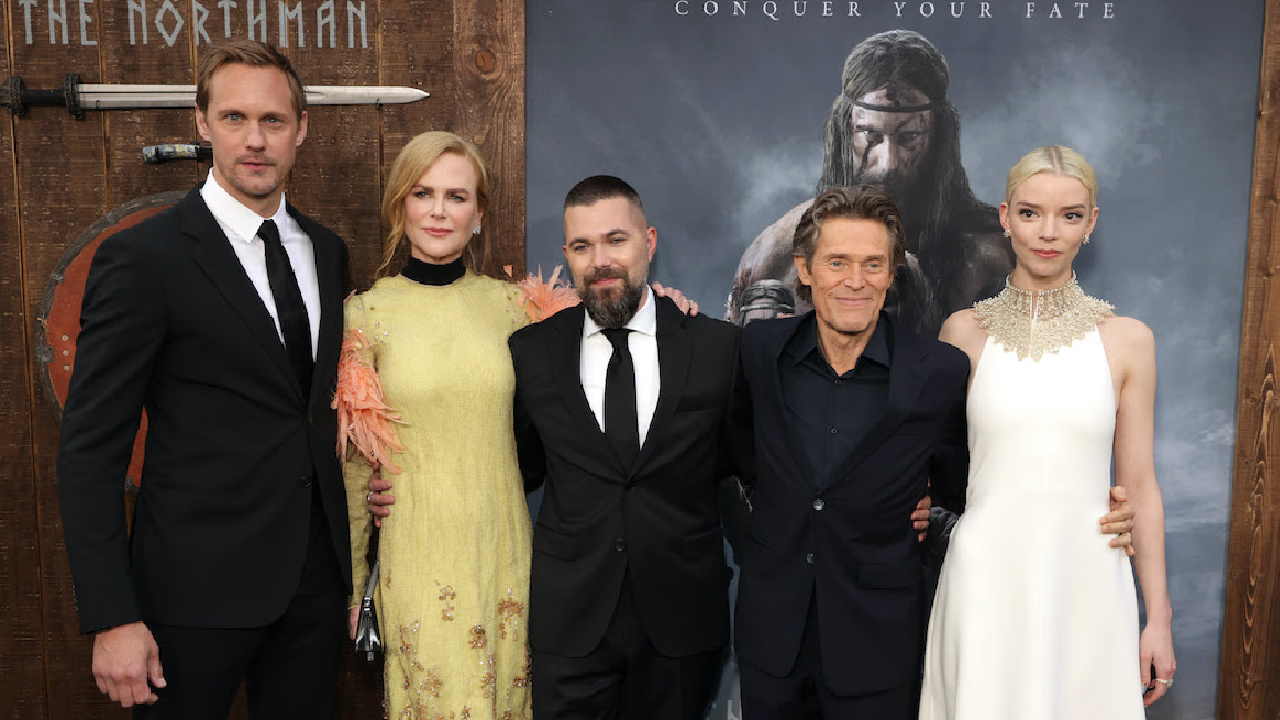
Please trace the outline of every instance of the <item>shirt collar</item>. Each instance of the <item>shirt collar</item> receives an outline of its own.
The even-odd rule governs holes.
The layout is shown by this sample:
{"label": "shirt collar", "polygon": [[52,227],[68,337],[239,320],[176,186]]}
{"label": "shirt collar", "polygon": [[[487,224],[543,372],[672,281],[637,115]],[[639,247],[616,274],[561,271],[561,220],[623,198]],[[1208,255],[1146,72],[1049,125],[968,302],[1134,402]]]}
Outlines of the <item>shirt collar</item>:
{"label": "shirt collar", "polygon": [[[656,336],[656,299],[651,289],[646,286],[645,291],[646,295],[642,305],[624,327],[635,332],[651,336]],[[602,328],[586,313],[584,313],[584,324],[583,337],[588,338],[600,332]]]}
{"label": "shirt collar", "polygon": [[[818,359],[825,363],[818,345],[816,314],[810,314],[807,318],[803,319],[792,340],[787,343],[786,350],[789,362],[794,365],[798,365],[811,355],[816,353]],[[888,341],[888,323],[882,314],[878,319],[872,335],[864,349],[861,357],[887,368],[890,366],[890,353]]]}
{"label": "shirt collar", "polygon": [[[234,236],[229,240],[250,243],[255,241],[259,228],[265,219],[232,196],[217,182],[211,169],[206,181],[201,188],[200,193],[207,206],[216,219],[229,229]],[[271,218],[282,231],[282,242],[285,238],[284,229],[290,226],[290,219],[288,215],[285,194],[282,192],[277,210]]]}

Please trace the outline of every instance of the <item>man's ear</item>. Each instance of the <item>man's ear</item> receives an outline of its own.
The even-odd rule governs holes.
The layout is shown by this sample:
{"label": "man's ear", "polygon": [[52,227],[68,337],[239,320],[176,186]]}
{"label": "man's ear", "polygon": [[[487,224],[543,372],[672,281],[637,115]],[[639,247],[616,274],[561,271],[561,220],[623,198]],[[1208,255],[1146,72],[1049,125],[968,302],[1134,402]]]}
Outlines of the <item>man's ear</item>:
{"label": "man's ear", "polygon": [[308,130],[308,115],[306,110],[302,112],[299,123],[299,128],[295,143],[295,147],[300,146],[306,138]]}
{"label": "man's ear", "polygon": [[796,269],[799,281],[804,285],[809,286],[812,284],[809,263],[807,259],[801,256],[793,256],[793,262]]}
{"label": "man's ear", "polygon": [[204,112],[197,106],[195,115],[196,117],[197,128],[202,139],[206,141],[210,141],[210,136],[209,129]]}

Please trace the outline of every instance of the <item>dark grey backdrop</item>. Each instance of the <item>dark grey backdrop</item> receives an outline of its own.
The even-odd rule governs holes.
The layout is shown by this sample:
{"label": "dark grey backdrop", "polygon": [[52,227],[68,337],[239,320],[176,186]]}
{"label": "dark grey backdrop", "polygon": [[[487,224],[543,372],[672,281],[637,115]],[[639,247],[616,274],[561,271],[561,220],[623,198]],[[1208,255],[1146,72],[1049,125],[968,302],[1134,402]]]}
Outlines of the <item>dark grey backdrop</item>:
{"label": "dark grey backdrop", "polygon": [[[560,208],[564,192],[576,181],[595,172],[621,175],[636,186],[659,233],[653,278],[680,287],[718,317],[742,250],[763,228],[813,193],[822,160],[821,127],[839,87],[840,68],[851,46],[871,34],[896,27],[919,31],[937,45],[951,65],[950,98],[961,114],[964,165],[977,196],[995,205],[1002,198],[1005,172],[1025,151],[1048,143],[1070,144],[1093,162],[1101,179],[1099,228],[1077,264],[1082,286],[1150,325],[1156,334],[1160,376],[1156,412],[1156,461],[1167,505],[1169,579],[1179,668],[1177,687],[1147,716],[1204,720],[1214,716],[1224,585],[1242,290],[1263,16],[1263,0],[1118,0],[1106,19],[1104,3],[1090,1],[1081,20],[1075,2],[1059,3],[1064,18],[1049,18],[1053,2],[1037,2],[1029,20],[1026,2],[991,1],[991,19],[978,18],[980,2],[935,2],[932,18],[922,18],[919,1],[905,3],[900,19],[891,0],[858,3],[862,18],[848,18],[848,1],[830,3],[834,17],[821,17],[823,2],[776,2],[777,21],[764,15],[766,2],[748,0],[746,14],[735,16],[733,0],[720,0],[716,15],[706,15],[703,0],[531,0],[527,3],[528,93],[528,253],[530,268],[562,264]],[[738,708],[723,697],[711,717],[736,717]],[[1016,543],[1018,524],[1011,518],[1010,539]]]}

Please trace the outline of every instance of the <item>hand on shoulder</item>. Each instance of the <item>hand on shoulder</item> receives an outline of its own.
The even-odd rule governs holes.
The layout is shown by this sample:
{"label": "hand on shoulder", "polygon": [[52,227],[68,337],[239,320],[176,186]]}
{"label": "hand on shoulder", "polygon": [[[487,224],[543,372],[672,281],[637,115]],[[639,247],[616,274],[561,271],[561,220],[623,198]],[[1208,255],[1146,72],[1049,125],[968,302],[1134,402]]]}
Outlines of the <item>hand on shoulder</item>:
{"label": "hand on shoulder", "polygon": [[970,307],[957,311],[949,316],[943,324],[939,334],[939,339],[962,350],[970,357],[972,362],[976,363],[987,337],[987,333],[978,322],[976,315]]}

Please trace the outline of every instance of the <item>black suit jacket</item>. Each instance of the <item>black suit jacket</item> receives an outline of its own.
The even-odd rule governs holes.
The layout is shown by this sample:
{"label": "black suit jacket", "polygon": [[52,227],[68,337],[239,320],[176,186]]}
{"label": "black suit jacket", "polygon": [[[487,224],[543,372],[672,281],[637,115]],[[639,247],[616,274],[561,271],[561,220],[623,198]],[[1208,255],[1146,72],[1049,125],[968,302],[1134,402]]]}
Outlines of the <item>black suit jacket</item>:
{"label": "black suit jacket", "polygon": [[[281,617],[298,586],[308,544],[313,482],[317,481],[337,558],[349,586],[350,570],[345,495],[335,450],[336,422],[332,401],[342,326],[341,304],[347,264],[346,246],[335,234],[289,208],[313,244],[322,307],[313,388],[303,394],[268,311],[197,189],[171,208],[104,241],[94,256],[84,295],[76,361],[63,416],[58,469],[65,532],[83,633],[136,621],[196,627],[256,627]],[[148,417],[146,452],[131,539],[126,536],[123,490],[132,441],[144,407]]]}
{"label": "black suit jacket", "polygon": [[749,486],[752,509],[739,558],[741,569],[737,599],[735,645],[741,658],[777,677],[789,673],[796,659],[812,594],[816,592],[824,674],[831,690],[843,695],[868,693],[914,682],[919,674],[923,616],[921,553],[908,517],[929,486],[935,502],[959,512],[963,503],[967,470],[965,405],[969,361],[958,348],[891,326],[892,342],[889,390],[885,412],[823,490],[788,419],[780,384],[777,359],[804,318],[757,321],[744,328],[732,423],[739,448],[754,446],[754,475],[743,479]]}
{"label": "black suit jacket", "polygon": [[608,444],[582,390],[579,367],[585,309],[580,305],[515,333],[509,340],[517,379],[515,407],[518,436],[533,429],[540,441],[521,440],[521,463],[527,485],[536,485],[545,475],[546,489],[534,534],[530,603],[530,642],[534,649],[579,658],[597,647],[615,609],[625,574],[629,572],[638,611],[654,646],[666,656],[684,656],[721,647],[728,639],[727,587],[731,572],[725,563],[717,493],[729,485],[722,449],[739,331],[732,325],[703,317],[686,317],[666,298],[657,298],[657,341],[660,371],[660,395],[648,434],[633,468],[623,467]]}

